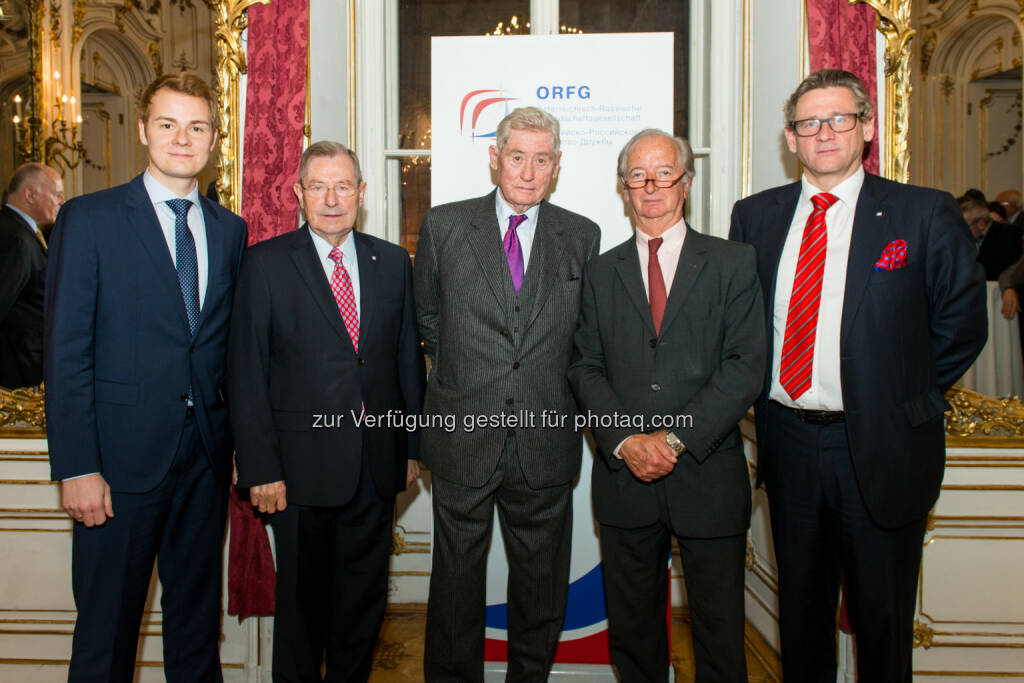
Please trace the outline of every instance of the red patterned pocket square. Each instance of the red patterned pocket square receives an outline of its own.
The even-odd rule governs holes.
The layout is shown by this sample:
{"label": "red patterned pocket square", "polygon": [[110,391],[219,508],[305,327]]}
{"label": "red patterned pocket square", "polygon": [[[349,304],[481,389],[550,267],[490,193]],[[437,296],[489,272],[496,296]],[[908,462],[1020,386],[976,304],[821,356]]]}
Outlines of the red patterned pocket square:
{"label": "red patterned pocket square", "polygon": [[889,242],[883,250],[881,255],[874,265],[874,271],[889,270],[895,270],[904,267],[907,262],[907,244],[905,240],[900,239]]}

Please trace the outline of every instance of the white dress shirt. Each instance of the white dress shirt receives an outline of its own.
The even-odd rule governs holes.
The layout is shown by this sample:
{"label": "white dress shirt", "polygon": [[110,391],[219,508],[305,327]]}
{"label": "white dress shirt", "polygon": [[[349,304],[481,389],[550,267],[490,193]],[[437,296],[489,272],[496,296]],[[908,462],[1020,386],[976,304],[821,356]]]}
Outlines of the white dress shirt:
{"label": "white dress shirt", "polygon": [[[536,231],[539,208],[539,203],[526,210],[525,214],[527,218],[518,226],[516,230],[523,252],[524,275],[528,267],[531,249]],[[505,201],[499,187],[496,193],[496,212],[502,241],[509,227],[509,218],[513,215],[522,215],[512,209]]]}
{"label": "white dress shirt", "polygon": [[[342,262],[351,279],[356,307],[357,315],[361,316],[360,286],[359,269],[355,240],[353,236],[354,230],[345,239],[339,247],[343,256]],[[335,267],[335,262],[328,256],[334,247],[311,229],[307,228],[312,238],[320,262],[328,282],[330,285]]]}
{"label": "white dress shirt", "polygon": [[863,167],[828,192],[839,200],[826,211],[826,251],[822,286],[815,338],[810,388],[794,402],[779,382],[780,365],[787,318],[804,228],[813,208],[811,197],[822,192],[804,177],[796,211],[783,247],[776,282],[773,316],[774,343],[772,353],[772,378],[769,398],[790,407],[813,410],[843,411],[840,365],[840,337],[849,251],[856,207],[864,178]]}
{"label": "white dress shirt", "polygon": [[153,205],[173,263],[177,268],[176,259],[175,213],[166,202],[175,199],[189,199],[192,203],[187,216],[188,227],[194,239],[197,261],[200,308],[205,300],[209,276],[208,251],[205,224],[198,188],[198,183],[194,183],[190,192],[182,198],[163,185],[151,175],[147,169],[143,175],[144,186]]}
{"label": "white dress shirt", "polygon": [[[665,286],[666,296],[670,295],[675,273],[687,231],[685,220],[681,220],[659,236],[664,240],[658,250],[657,255]],[[649,258],[649,243],[652,238],[637,228],[636,233],[636,242],[641,271],[645,292],[649,300],[650,293],[648,276]]]}

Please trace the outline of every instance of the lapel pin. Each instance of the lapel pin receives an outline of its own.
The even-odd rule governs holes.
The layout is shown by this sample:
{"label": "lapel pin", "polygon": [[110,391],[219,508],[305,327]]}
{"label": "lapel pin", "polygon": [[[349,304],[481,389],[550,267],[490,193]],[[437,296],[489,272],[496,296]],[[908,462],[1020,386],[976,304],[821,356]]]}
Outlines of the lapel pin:
{"label": "lapel pin", "polygon": [[881,217],[883,214],[883,212],[879,211],[876,214],[877,217]]}
{"label": "lapel pin", "polygon": [[[377,259],[376,255],[372,255],[370,259],[376,261]],[[881,215],[880,213],[879,215]]]}

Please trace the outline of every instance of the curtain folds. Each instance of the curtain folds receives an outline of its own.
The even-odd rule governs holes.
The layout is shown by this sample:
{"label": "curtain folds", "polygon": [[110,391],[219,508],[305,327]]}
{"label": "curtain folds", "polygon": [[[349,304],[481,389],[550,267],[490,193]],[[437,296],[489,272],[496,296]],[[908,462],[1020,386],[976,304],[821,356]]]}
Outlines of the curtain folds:
{"label": "curtain folds", "polygon": [[[857,75],[865,85],[876,112],[876,125],[881,115],[877,100],[877,82],[875,38],[876,30],[876,11],[866,4],[849,5],[848,0],[807,0],[808,37],[811,72],[824,68],[844,69]],[[867,146],[864,166],[866,171],[877,175],[879,167],[878,137]]]}

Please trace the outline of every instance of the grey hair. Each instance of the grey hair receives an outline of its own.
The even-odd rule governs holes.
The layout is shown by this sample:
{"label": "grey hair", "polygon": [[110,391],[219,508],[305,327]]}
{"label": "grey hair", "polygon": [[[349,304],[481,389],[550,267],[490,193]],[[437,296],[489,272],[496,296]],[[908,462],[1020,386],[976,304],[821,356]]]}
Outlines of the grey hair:
{"label": "grey hair", "polygon": [[357,184],[362,184],[363,180],[358,158],[354,152],[341,143],[330,141],[319,141],[312,144],[304,150],[300,162],[298,183],[303,184],[305,180],[309,164],[316,158],[330,158],[347,155],[352,161],[355,173]]}
{"label": "grey hair", "polygon": [[496,137],[496,146],[499,152],[503,149],[509,138],[511,130],[530,130],[551,132],[553,153],[556,157],[560,151],[560,125],[558,120],[547,112],[536,107],[523,107],[515,109],[502,119],[497,128]]}
{"label": "grey hair", "polygon": [[47,179],[46,175],[46,171],[49,167],[43,164],[36,162],[28,162],[19,166],[15,171],[10,180],[7,190],[7,195],[14,195],[19,193],[22,189],[30,184],[39,183]]}
{"label": "grey hair", "polygon": [[964,214],[965,219],[968,224],[983,218],[991,222],[989,211],[987,204],[979,200],[967,198],[959,202],[960,211]]}
{"label": "grey hair", "polygon": [[674,136],[660,129],[649,128],[640,131],[627,141],[618,156],[618,171],[620,179],[625,179],[627,170],[626,166],[629,155],[636,144],[645,137],[654,136],[665,138],[672,141],[677,149],[677,161],[690,181],[695,175],[694,157],[691,145],[685,138]]}
{"label": "grey hair", "polygon": [[822,69],[812,73],[804,79],[786,101],[783,112],[787,128],[791,127],[795,117],[795,110],[799,99],[805,94],[813,90],[837,87],[844,87],[850,90],[854,98],[860,118],[870,120],[874,115],[873,107],[865,87],[861,80],[852,72],[836,69]]}

